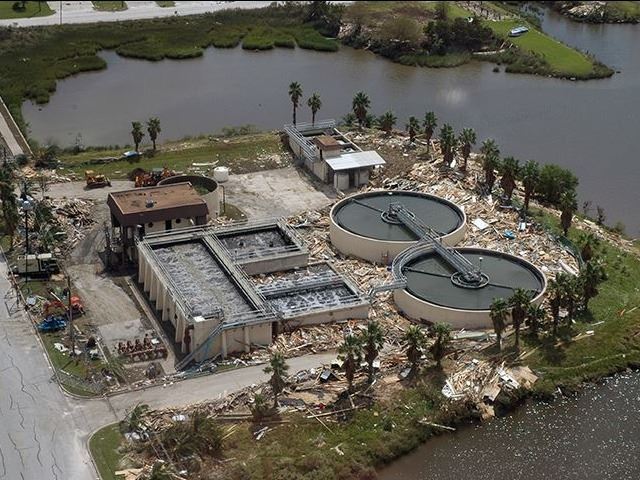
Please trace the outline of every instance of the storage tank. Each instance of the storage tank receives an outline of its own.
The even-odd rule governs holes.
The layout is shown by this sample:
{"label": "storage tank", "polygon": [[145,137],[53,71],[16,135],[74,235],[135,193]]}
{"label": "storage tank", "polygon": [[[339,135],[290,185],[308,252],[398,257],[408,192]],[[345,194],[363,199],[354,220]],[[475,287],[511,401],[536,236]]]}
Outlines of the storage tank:
{"label": "storage tank", "polygon": [[330,213],[330,236],[332,244],[342,253],[376,263],[388,264],[402,251],[416,244],[420,237],[388,213],[391,206],[400,204],[405,207],[413,218],[430,229],[447,245],[454,245],[463,239],[466,231],[466,216],[463,210],[451,202],[439,197],[425,193],[397,190],[392,191],[382,190],[352,195],[335,204]]}
{"label": "storage tank", "polygon": [[479,280],[473,284],[461,281],[457,270],[430,245],[422,245],[401,253],[394,263],[394,277],[406,279],[406,287],[394,290],[394,301],[403,314],[415,320],[448,323],[454,328],[493,328],[490,313],[491,304],[495,298],[509,298],[518,287],[530,292],[532,303],[541,304],[547,283],[545,276],[538,268],[524,259],[509,254],[481,248],[461,248],[451,249],[463,257],[481,273]]}
{"label": "storage tank", "polygon": [[213,175],[214,179],[219,183],[224,183],[228,181],[229,177],[229,171],[228,167],[224,166],[214,167]]}
{"label": "storage tank", "polygon": [[205,201],[209,211],[209,216],[212,218],[216,218],[220,212],[220,189],[217,181],[208,177],[200,175],[178,175],[166,178],[157,183],[160,185],[164,185],[189,182]]}

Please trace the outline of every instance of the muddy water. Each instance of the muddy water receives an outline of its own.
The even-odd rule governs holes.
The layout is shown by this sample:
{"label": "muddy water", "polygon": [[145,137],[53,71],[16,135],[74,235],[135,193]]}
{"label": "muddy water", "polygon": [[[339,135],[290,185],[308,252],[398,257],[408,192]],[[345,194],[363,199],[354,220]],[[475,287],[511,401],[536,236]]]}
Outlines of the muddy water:
{"label": "muddy water", "polygon": [[[640,166],[635,149],[640,112],[640,26],[602,26],[580,25],[552,16],[545,19],[545,27],[566,42],[591,51],[622,72],[607,80],[578,82],[492,72],[493,64],[475,63],[452,69],[422,69],[397,65],[367,52],[344,48],[337,54],[285,49],[263,52],[209,49],[201,58],[181,61],[148,62],[121,58],[112,52],[102,53],[109,66],[106,71],[84,74],[58,82],[58,90],[45,107],[25,103],[23,111],[34,136],[41,141],[54,140],[70,146],[80,133],[85,145],[130,143],[130,122],[158,115],[162,123],[161,139],[219,131],[224,126],[253,124],[260,128],[277,128],[292,118],[286,85],[295,79],[303,85],[305,97],[317,90],[324,101],[319,117],[340,117],[349,110],[353,93],[362,89],[369,94],[375,114],[392,108],[398,116],[398,126],[403,127],[409,115],[422,116],[427,109],[436,111],[441,121],[451,122],[457,129],[468,126],[476,129],[480,139],[495,137],[505,155],[561,164],[574,170],[581,179],[581,196],[605,207],[611,224],[621,219],[633,234],[640,232],[640,221],[634,206],[640,203]],[[311,120],[308,108],[302,107],[298,119]]]}
{"label": "muddy water", "polygon": [[380,480],[458,480],[462,479],[487,480],[511,479],[526,480],[588,480],[597,479],[628,480],[640,478],[640,379],[640,373],[616,376],[597,386],[592,386],[576,397],[549,404],[534,404],[506,418],[497,419],[486,425],[464,428],[454,434],[442,436],[432,440],[379,473]]}

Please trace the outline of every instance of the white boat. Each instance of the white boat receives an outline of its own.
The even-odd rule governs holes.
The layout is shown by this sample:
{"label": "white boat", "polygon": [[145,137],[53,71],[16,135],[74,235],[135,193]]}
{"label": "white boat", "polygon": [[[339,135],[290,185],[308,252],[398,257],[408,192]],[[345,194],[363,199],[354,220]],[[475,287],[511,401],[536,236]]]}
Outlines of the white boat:
{"label": "white boat", "polygon": [[511,37],[518,37],[528,32],[530,30],[525,26],[518,26],[510,30],[509,35]]}

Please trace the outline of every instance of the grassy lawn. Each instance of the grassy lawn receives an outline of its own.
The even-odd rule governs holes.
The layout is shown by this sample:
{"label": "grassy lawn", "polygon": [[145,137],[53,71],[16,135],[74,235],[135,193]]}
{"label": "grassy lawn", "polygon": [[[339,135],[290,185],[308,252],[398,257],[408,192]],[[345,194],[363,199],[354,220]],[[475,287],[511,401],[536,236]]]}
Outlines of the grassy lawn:
{"label": "grassy lawn", "polygon": [[52,15],[54,11],[50,9],[46,1],[26,1],[25,10],[21,11],[14,10],[12,7],[14,3],[13,1],[2,1],[0,4],[0,19],[26,18]]}
{"label": "grassy lawn", "polygon": [[97,431],[89,440],[89,448],[97,467],[102,480],[118,480],[114,473],[115,471],[119,470],[119,461],[121,456],[117,450],[120,445],[124,440],[116,423],[105,427]]}
{"label": "grassy lawn", "polygon": [[[420,21],[429,18],[433,18],[436,7],[436,2],[414,1],[364,1],[359,3],[358,8],[364,9],[364,14],[370,20],[385,20],[390,15],[406,15]],[[465,9],[453,2],[447,2],[449,17],[453,19],[461,17],[467,17],[471,15],[469,11]],[[349,16],[349,8],[347,8],[346,15]]]}
{"label": "grassy lawn", "polygon": [[640,20],[640,3],[636,1],[611,1],[606,3],[606,13],[608,17],[617,21],[636,21]]}
{"label": "grassy lawn", "polygon": [[93,1],[92,3],[95,10],[104,11],[120,11],[125,10],[128,8],[125,1]]}
{"label": "grassy lawn", "polygon": [[[630,364],[640,365],[640,273],[640,257],[622,252],[604,241],[600,249],[607,265],[608,278],[599,288],[600,294],[589,303],[589,312],[574,324],[571,332],[567,332],[567,338],[592,330],[596,334],[573,342],[561,342],[551,339],[536,340],[529,338],[525,339],[525,344],[529,349],[538,348],[524,363],[544,373],[544,378],[536,386],[537,390],[552,391],[556,385],[575,386],[584,381],[592,380],[625,368]],[[552,230],[558,231],[558,218],[544,217],[544,223]],[[571,229],[569,237],[575,241],[579,232],[575,229]]]}
{"label": "grassy lawn", "polygon": [[100,173],[108,175],[111,179],[125,179],[134,168],[141,168],[148,170],[157,167],[166,167],[183,173],[194,163],[207,163],[218,162],[217,165],[230,167],[234,173],[245,173],[258,170],[283,167],[266,157],[282,153],[281,143],[277,135],[266,133],[211,141],[206,138],[179,142],[172,142],[162,145],[154,157],[142,157],[140,161],[134,162],[123,160],[105,164],[88,164],[92,159],[106,157],[119,157],[125,149],[113,150],[89,150],[76,155],[70,154],[63,155],[59,158],[65,169],[64,174],[73,173],[84,179],[84,171],[90,169]]}
{"label": "grassy lawn", "polygon": [[155,3],[159,6],[164,8],[169,7],[173,7],[175,6],[175,2],[173,1],[156,1]]}
{"label": "grassy lawn", "polygon": [[515,27],[524,23],[518,20],[505,20],[503,21],[490,21],[485,23],[492,28],[496,34],[508,39],[516,45],[526,51],[542,57],[550,66],[553,72],[568,76],[582,77],[593,73],[594,69],[593,62],[584,54],[574,49],[567,46],[547,35],[531,27],[529,32],[520,37],[510,38],[508,36],[510,30]]}

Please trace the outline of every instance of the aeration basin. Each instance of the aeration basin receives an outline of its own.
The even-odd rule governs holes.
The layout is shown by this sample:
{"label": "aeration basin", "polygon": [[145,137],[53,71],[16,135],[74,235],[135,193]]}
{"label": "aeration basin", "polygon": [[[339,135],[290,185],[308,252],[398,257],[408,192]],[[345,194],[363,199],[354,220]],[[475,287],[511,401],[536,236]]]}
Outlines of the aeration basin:
{"label": "aeration basin", "polygon": [[447,245],[454,245],[463,239],[466,229],[466,215],[458,206],[442,198],[424,193],[405,191],[373,191],[350,196],[335,204],[330,213],[330,236],[332,244],[343,254],[352,255],[371,262],[388,264],[402,251],[415,244],[419,239],[418,235],[389,213],[391,205],[401,204],[413,215],[415,219],[428,227]]}
{"label": "aeration basin", "polygon": [[457,283],[454,269],[432,249],[427,247],[405,254],[399,269],[407,281],[405,289],[394,290],[394,299],[399,309],[407,316],[413,319],[448,323],[455,328],[491,328],[490,306],[495,298],[509,298],[517,287],[531,291],[532,303],[541,303],[546,286],[546,279],[543,273],[532,264],[521,258],[500,252],[478,248],[456,248],[458,252],[480,270],[487,279],[481,286],[471,287]]}

